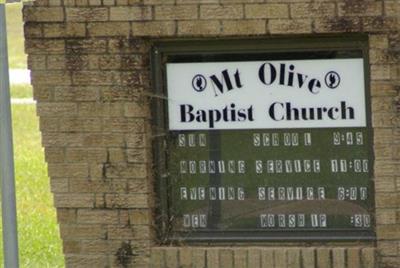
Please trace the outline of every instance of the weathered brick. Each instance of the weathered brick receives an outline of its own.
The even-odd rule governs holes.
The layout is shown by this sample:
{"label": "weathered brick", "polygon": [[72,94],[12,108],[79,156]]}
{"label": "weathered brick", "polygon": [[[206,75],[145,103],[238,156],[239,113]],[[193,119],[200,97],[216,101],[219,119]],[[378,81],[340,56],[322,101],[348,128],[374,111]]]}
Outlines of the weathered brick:
{"label": "weathered brick", "polygon": [[183,247],[179,249],[179,261],[180,267],[185,268],[192,268],[192,248],[188,247]]}
{"label": "weathered brick", "polygon": [[393,97],[375,97],[372,101],[372,111],[375,112],[385,112],[389,113],[391,112],[395,112],[395,101]]}
{"label": "weathered brick", "polygon": [[72,254],[79,254],[81,251],[81,245],[79,241],[73,240],[64,240],[63,243],[63,252],[65,255]]}
{"label": "weathered brick", "polygon": [[327,3],[320,2],[316,3],[296,3],[290,4],[290,13],[292,18],[300,18],[321,17],[334,17],[335,15],[335,4],[333,3]]}
{"label": "weathered brick", "polygon": [[143,3],[146,5],[167,5],[174,4],[175,2],[175,0],[143,0]]}
{"label": "weathered brick", "polygon": [[320,268],[333,268],[331,267],[330,256],[330,249],[324,248],[318,248],[316,252],[316,259],[317,267]]}
{"label": "weathered brick", "polygon": [[129,36],[130,32],[130,26],[129,22],[97,22],[95,23],[89,23],[87,27],[88,32],[90,36],[98,37],[117,36]]}
{"label": "weathered brick", "polygon": [[285,248],[276,248],[278,249],[274,249],[274,263],[276,267],[287,267],[287,249]]}
{"label": "weathered brick", "polygon": [[168,6],[156,6],[155,9],[155,20],[194,20],[198,18],[198,7],[195,5],[172,5]]}
{"label": "weathered brick", "polygon": [[107,118],[108,117],[118,117],[123,116],[123,109],[122,105],[119,104],[121,103],[108,103],[88,102],[83,102],[78,104],[78,112],[80,116],[87,117],[94,117],[99,116]]}
{"label": "weathered brick", "polygon": [[377,247],[380,255],[385,256],[395,256],[399,253],[398,248],[398,242],[394,241],[384,240],[378,240],[377,243]]}
{"label": "weathered brick", "polygon": [[379,225],[376,227],[377,237],[379,237],[381,239],[393,240],[400,239],[400,225]]}
{"label": "weathered brick", "polygon": [[274,265],[274,250],[272,249],[261,249],[261,267],[273,267]]}
{"label": "weathered brick", "polygon": [[77,71],[73,73],[72,74],[72,80],[74,85],[78,85],[82,86],[89,85],[87,86],[96,85],[112,85],[119,84],[121,80],[120,79],[120,73],[116,71]]}
{"label": "weathered brick", "polygon": [[65,193],[69,191],[69,180],[65,178],[58,179],[54,178],[50,181],[50,186],[51,192],[56,193]]}
{"label": "weathered brick", "polygon": [[107,41],[102,39],[83,39],[85,40],[77,39],[70,39],[66,40],[65,45],[66,54],[71,56],[75,56],[80,54],[95,53],[105,53],[107,49]]}
{"label": "weathered brick", "polygon": [[65,225],[67,224],[61,224],[60,227],[60,234],[62,238],[66,240],[83,239],[105,239],[106,235],[106,230],[101,225],[97,225],[91,224],[90,225],[76,224],[71,225],[71,224]]}
{"label": "weathered brick", "polygon": [[247,250],[242,248],[238,249],[234,249],[234,267],[237,268],[246,268],[247,266]]}
{"label": "weathered brick", "polygon": [[121,148],[110,148],[112,149],[108,149],[108,162],[112,163],[116,162],[114,163],[122,162],[126,162],[127,157],[126,156],[126,150]]}
{"label": "weathered brick", "polygon": [[60,0],[51,0],[53,1],[49,1],[49,6],[62,6],[62,1]]}
{"label": "weathered brick", "polygon": [[312,23],[310,19],[303,19],[289,20],[277,19],[273,19],[268,21],[268,28],[270,32],[270,33],[274,34],[295,33],[310,33],[312,29]]}
{"label": "weathered brick", "polygon": [[245,5],[245,17],[248,19],[253,19],[260,18],[258,19],[278,18],[282,19],[290,17],[289,16],[289,8],[287,4],[273,4],[269,3],[267,4],[249,4]]}
{"label": "weathered brick", "polygon": [[396,120],[391,113],[376,113],[373,115],[372,122],[372,126],[375,128],[386,128],[395,127],[396,125]]}
{"label": "weathered brick", "polygon": [[370,2],[362,1],[364,2],[358,1],[347,1],[349,2],[339,3],[338,6],[338,10],[339,16],[378,16],[382,15],[382,2]]}
{"label": "weathered brick", "polygon": [[244,34],[265,34],[266,32],[266,20],[225,20],[223,21],[222,22],[222,33],[225,34],[229,35]]}
{"label": "weathered brick", "polygon": [[71,55],[67,57],[64,55],[49,55],[47,58],[47,68],[53,70],[73,70],[86,69],[88,65],[88,56],[86,55]]}
{"label": "weathered brick", "polygon": [[218,268],[222,266],[220,266],[219,249],[215,248],[208,248],[206,252],[206,261],[207,259],[206,267],[213,268]]}
{"label": "weathered brick", "polygon": [[392,159],[394,155],[394,148],[390,146],[390,147],[384,144],[376,144],[375,147],[375,159],[379,160],[386,159]]}
{"label": "weathered brick", "polygon": [[301,267],[300,253],[300,249],[296,248],[291,248],[287,250],[287,267],[290,268],[297,268]]}
{"label": "weathered brick", "polygon": [[372,268],[376,267],[376,255],[375,248],[364,248],[362,249],[361,250],[361,257],[362,267],[365,268]]}
{"label": "weathered brick", "polygon": [[39,24],[35,22],[26,22],[24,26],[24,33],[26,38],[38,38],[43,37],[43,35],[42,24]]}
{"label": "weathered brick", "polygon": [[[264,0],[219,0],[220,3],[223,4],[229,4],[238,3],[236,4],[245,3],[262,3],[266,1]],[[199,0],[201,1],[208,2],[212,3],[212,1],[217,2],[219,2],[216,0]],[[185,0],[176,0],[179,1],[187,1]],[[196,0],[192,0],[190,1],[194,1]]]}
{"label": "weathered brick", "polygon": [[[128,226],[116,225],[112,225],[107,228],[107,230],[108,238],[114,240],[142,240],[151,239],[150,234],[151,234],[149,226]],[[169,268],[168,264],[168,261],[174,262],[173,258],[174,257],[169,255],[167,250],[166,255],[167,265]],[[175,263],[177,263],[177,260],[175,260]],[[175,266],[170,266],[173,267],[177,267]]]}
{"label": "weathered brick", "polygon": [[165,267],[168,268],[174,268],[178,267],[178,250],[175,248],[166,248],[164,249],[165,253]]}
{"label": "weathered brick", "polygon": [[147,225],[151,223],[151,218],[152,216],[150,210],[146,209],[133,209],[135,210],[130,210],[129,215],[130,222],[135,225]]}
{"label": "weathered brick", "polygon": [[103,7],[87,8],[80,7],[78,8],[66,8],[66,20],[69,21],[86,22],[103,21],[107,21],[108,19],[108,9]]}
{"label": "weathered brick", "polygon": [[124,115],[127,117],[149,117],[150,115],[150,111],[149,106],[146,102],[145,104],[139,103],[132,102],[124,104]]}
{"label": "weathered brick", "polygon": [[170,36],[175,34],[175,22],[171,21],[166,22],[156,21],[150,21],[148,22],[133,22],[132,25],[132,34],[135,36]]}
{"label": "weathered brick", "polygon": [[60,147],[51,147],[45,149],[45,156],[46,162],[53,163],[60,163],[65,161],[64,152],[64,148]]}
{"label": "weathered brick", "polygon": [[53,178],[64,177],[78,177],[83,178],[88,176],[88,165],[83,163],[79,163],[79,164],[76,163],[66,164],[50,163],[48,166],[48,170],[49,176]]}
{"label": "weathered brick", "polygon": [[346,254],[346,249],[344,248],[336,248],[332,250],[332,266],[335,268],[346,268],[346,258],[345,260]]}
{"label": "weathered brick", "polygon": [[144,119],[140,118],[113,118],[109,119],[105,119],[103,122],[103,130],[106,132],[123,132],[130,133],[128,132],[135,133],[143,133],[145,129],[145,123]]}
{"label": "weathered brick", "polygon": [[88,87],[83,86],[81,87],[56,87],[54,90],[54,101],[59,102],[57,101],[78,102],[96,101],[100,99],[100,95],[99,91],[97,87],[92,87],[88,86]]}
{"label": "weathered brick", "polygon": [[376,194],[375,199],[375,203],[377,208],[394,208],[398,207],[399,203],[399,198],[397,193],[379,193],[381,194]]}
{"label": "weathered brick", "polygon": [[241,5],[201,5],[200,8],[200,18],[203,19],[239,19],[244,17],[243,6]]}
{"label": "weathered brick", "polygon": [[56,24],[52,23],[54,24],[45,24],[43,27],[43,31],[44,37],[52,38],[69,37],[85,37],[86,33],[86,28],[85,24],[81,23],[58,23]]}
{"label": "weathered brick", "polygon": [[233,268],[234,263],[233,260],[233,253],[231,249],[227,249],[223,248],[219,251],[220,257],[219,255],[220,261],[220,266],[223,267],[229,268]]}
{"label": "weathered brick", "polygon": [[383,49],[388,48],[388,39],[387,35],[381,34],[379,35],[369,35],[369,44],[371,48],[378,48]]}
{"label": "weathered brick", "polygon": [[126,151],[127,155],[127,161],[130,163],[148,163],[150,160],[150,156],[147,150],[143,148],[136,148],[134,149],[129,149]]}
{"label": "weathered brick", "polygon": [[398,23],[396,18],[390,17],[383,17],[380,16],[376,17],[367,17],[362,20],[362,29],[364,32],[377,33],[385,32],[390,31],[396,31],[398,28]]}
{"label": "weathered brick", "polygon": [[360,268],[361,263],[360,262],[360,249],[358,248],[349,248],[347,251],[347,264],[349,267]]}
{"label": "weathered brick", "polygon": [[66,266],[69,267],[79,268],[96,267],[100,267],[108,265],[108,256],[106,255],[71,255],[67,254],[65,258]]}
{"label": "weathered brick", "polygon": [[107,208],[147,208],[149,207],[148,196],[147,194],[106,194],[105,199]]}
{"label": "weathered brick", "polygon": [[79,209],[77,215],[77,222],[83,224],[118,224],[119,220],[118,215],[118,211],[116,210],[107,210],[95,209],[91,210],[85,209]]}
{"label": "weathered brick", "polygon": [[50,147],[53,146],[57,147],[74,146],[83,146],[83,142],[84,138],[81,134],[71,133],[62,133],[64,134],[56,133],[42,133],[42,145],[46,147]]}
{"label": "weathered brick", "polygon": [[396,224],[397,214],[396,216],[396,211],[392,210],[385,209],[380,209],[376,211],[376,223],[380,225],[387,224]]}
{"label": "weathered brick", "polygon": [[40,39],[26,39],[25,42],[25,51],[26,53],[31,55],[38,54],[46,54],[63,53],[65,50],[65,44],[64,40],[60,40],[46,39],[48,40]]}
{"label": "weathered brick", "polygon": [[384,144],[391,143],[390,141],[396,136],[392,129],[386,128],[376,128],[374,131],[375,135],[374,136],[374,144],[378,144],[380,143]]}
{"label": "weathered brick", "polygon": [[206,250],[202,248],[194,248],[193,251],[192,256],[193,254],[193,268],[199,268],[206,267]]}
{"label": "weathered brick", "polygon": [[41,70],[46,69],[46,56],[44,55],[28,55],[28,60],[27,65],[28,63],[28,69],[33,70]]}
{"label": "weathered brick", "polygon": [[220,33],[221,31],[221,26],[219,21],[214,20],[211,20],[207,21],[197,21],[199,22],[191,21],[179,21],[178,24],[178,34],[181,35],[215,35]]}
{"label": "weathered brick", "polygon": [[125,193],[127,188],[127,183],[125,179],[119,180],[101,180],[91,179],[93,180],[75,178],[70,180],[69,187],[71,192],[80,193]]}
{"label": "weathered brick", "polygon": [[38,7],[24,6],[23,11],[24,17],[24,21],[27,22],[56,22],[63,21],[64,19],[64,12],[62,7]]}
{"label": "weathered brick", "polygon": [[361,29],[361,20],[357,17],[334,17],[332,18],[316,18],[314,21],[314,31],[318,33],[325,33],[346,32],[359,32]]}
{"label": "weathered brick", "polygon": [[[393,177],[380,177],[375,180],[375,191],[376,193],[381,192],[393,192],[393,191],[395,188],[395,178]],[[386,147],[388,147],[387,144]]]}
{"label": "weathered brick", "polygon": [[385,50],[371,49],[369,52],[369,59],[371,64],[382,64],[389,63],[390,61],[388,52]]}
{"label": "weathered brick", "polygon": [[165,252],[163,248],[157,248],[153,247],[151,250],[151,259],[150,257],[151,268],[160,268],[165,267]]}
{"label": "weathered brick", "polygon": [[381,257],[379,263],[380,266],[381,264],[381,267],[395,268],[400,267],[400,259],[397,255],[397,257]]}
{"label": "weathered brick", "polygon": [[305,248],[303,249],[302,250],[302,262],[304,267],[313,267],[315,266],[316,256],[316,249],[314,248]]}
{"label": "weathered brick", "polygon": [[60,85],[71,85],[71,78],[69,73],[65,71],[35,71],[31,76],[31,80],[33,85],[36,86],[40,86],[53,85],[53,86]]}
{"label": "weathered brick", "polygon": [[111,7],[110,10],[110,21],[136,21],[151,20],[152,18],[152,11],[151,7],[132,6],[130,7],[125,6],[122,6],[118,7]]}
{"label": "weathered brick", "polygon": [[59,122],[58,118],[54,117],[46,117],[42,116],[39,120],[39,128],[42,133],[57,132],[59,129],[60,122]]}
{"label": "weathered brick", "polygon": [[261,256],[260,249],[256,248],[249,248],[248,251],[248,266],[249,268],[251,267],[258,268],[262,267],[261,264]]}
{"label": "weathered brick", "polygon": [[111,251],[111,246],[107,240],[83,240],[81,241],[80,242],[80,253],[84,255],[101,254],[106,254]]}
{"label": "weathered brick", "polygon": [[45,115],[52,116],[72,116],[76,114],[77,112],[77,105],[74,103],[64,103],[54,102],[52,103],[38,103],[37,107],[37,111],[38,115],[43,116],[47,116]]}
{"label": "weathered brick", "polygon": [[67,209],[59,208],[57,210],[57,221],[60,223],[71,224],[76,222],[76,209],[66,208]]}
{"label": "weathered brick", "polygon": [[[111,105],[118,102],[140,102],[143,98],[143,93],[142,95],[143,90],[141,87],[134,84],[134,80],[138,79],[131,77],[131,81],[124,81],[124,84],[132,83],[134,85],[113,86],[106,88],[101,89],[101,101],[105,103],[111,102]],[[124,106],[119,103],[119,110],[123,116],[124,110]],[[115,116],[115,114],[111,114],[111,116]],[[122,79],[129,79],[129,77],[125,78]],[[139,84],[140,82],[135,81]],[[110,107],[113,108],[115,107]]]}
{"label": "weathered brick", "polygon": [[93,133],[95,134],[91,134],[81,135],[82,140],[81,143],[83,147],[95,147],[102,146],[106,147],[113,146],[123,146],[124,142],[123,137],[122,135],[114,134],[103,134]]}
{"label": "weathered brick", "polygon": [[[104,180],[107,179],[105,175],[105,169],[107,165],[107,163],[100,164],[96,163],[93,163],[89,165],[89,175],[91,179],[100,180],[100,179]],[[101,203],[104,204],[104,202]]]}
{"label": "weathered brick", "polygon": [[54,196],[54,203],[55,207],[60,208],[92,208],[94,205],[94,194],[90,193],[91,194],[85,194],[63,193],[55,193]]}
{"label": "weathered brick", "polygon": [[400,13],[400,3],[399,5],[398,1],[389,1],[387,0],[383,2],[384,6],[384,12],[385,16],[394,16],[394,17],[399,15]]}
{"label": "weathered brick", "polygon": [[59,129],[62,132],[97,132],[101,131],[102,127],[101,120],[100,118],[87,118],[83,119],[73,118],[65,118],[64,117],[62,125],[61,123]]}
{"label": "weathered brick", "polygon": [[[176,2],[176,4],[217,4],[221,2],[222,3],[228,3],[229,1],[230,0],[175,0]],[[167,2],[169,1],[173,1],[171,0],[167,0]],[[154,0],[152,1],[156,1],[158,0]],[[232,2],[234,2],[235,1],[230,1]]]}

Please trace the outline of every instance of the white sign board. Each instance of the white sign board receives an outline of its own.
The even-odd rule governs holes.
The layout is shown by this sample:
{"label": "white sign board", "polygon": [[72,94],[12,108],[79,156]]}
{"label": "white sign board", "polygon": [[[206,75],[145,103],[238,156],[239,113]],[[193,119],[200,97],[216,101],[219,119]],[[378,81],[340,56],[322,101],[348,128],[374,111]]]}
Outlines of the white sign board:
{"label": "white sign board", "polygon": [[225,129],[259,129],[304,128],[357,127],[366,127],[365,87],[363,59],[358,58],[350,59],[334,59],[230,62],[186,63],[167,63],[167,70],[168,112],[170,130],[202,130]]}

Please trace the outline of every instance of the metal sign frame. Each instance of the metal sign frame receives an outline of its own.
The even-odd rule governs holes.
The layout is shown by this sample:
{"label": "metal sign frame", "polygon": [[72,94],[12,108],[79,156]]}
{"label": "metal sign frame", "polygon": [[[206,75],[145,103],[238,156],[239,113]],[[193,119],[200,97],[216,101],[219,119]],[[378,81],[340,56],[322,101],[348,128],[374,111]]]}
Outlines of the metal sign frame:
{"label": "metal sign frame", "polygon": [[[367,119],[367,129],[369,133],[369,142],[372,146],[373,135],[372,130],[369,79],[368,37],[364,35],[335,36],[273,38],[265,39],[255,39],[199,40],[173,40],[156,42],[153,46],[151,57],[153,85],[154,89],[152,106],[153,134],[153,152],[155,171],[157,222],[159,239],[161,243],[182,241],[191,242],[206,242],[275,241],[375,241],[375,231],[357,231],[357,232],[338,230],[336,232],[316,231],[309,232],[305,231],[287,231],[285,236],[281,233],[272,231],[246,232],[237,232],[233,233],[217,231],[198,231],[190,233],[178,234],[174,233],[171,228],[171,221],[173,217],[170,213],[170,203],[168,195],[173,186],[168,182],[170,176],[167,164],[169,150],[166,140],[168,135],[167,124],[168,120],[165,66],[169,58],[176,56],[194,56],[207,54],[214,55],[238,55],[243,54],[250,55],[266,53],[302,52],[327,51],[342,52],[352,50],[359,50],[364,60],[365,88],[365,95]],[[374,195],[371,195],[371,202],[374,203]],[[372,169],[370,174],[374,174]]]}
{"label": "metal sign frame", "polygon": [[11,110],[9,84],[8,59],[7,41],[6,20],[5,4],[0,2],[0,158],[1,180],[2,204],[3,241],[4,249],[4,264],[6,268],[19,267],[18,254],[17,222],[16,211],[15,184],[13,152],[12,127],[11,118]]}

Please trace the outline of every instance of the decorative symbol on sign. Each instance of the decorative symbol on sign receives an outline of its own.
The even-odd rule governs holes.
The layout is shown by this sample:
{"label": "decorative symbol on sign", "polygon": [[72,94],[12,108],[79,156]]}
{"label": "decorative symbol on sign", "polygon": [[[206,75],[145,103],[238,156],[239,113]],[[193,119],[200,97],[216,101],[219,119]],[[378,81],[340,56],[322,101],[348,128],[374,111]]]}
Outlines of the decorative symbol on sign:
{"label": "decorative symbol on sign", "polygon": [[329,88],[334,89],[338,87],[339,85],[341,80],[339,74],[337,72],[331,71],[327,73],[325,77],[325,83]]}
{"label": "decorative symbol on sign", "polygon": [[202,75],[198,74],[193,78],[192,82],[192,86],[195,91],[200,92],[204,91],[207,85],[207,81],[205,77]]}

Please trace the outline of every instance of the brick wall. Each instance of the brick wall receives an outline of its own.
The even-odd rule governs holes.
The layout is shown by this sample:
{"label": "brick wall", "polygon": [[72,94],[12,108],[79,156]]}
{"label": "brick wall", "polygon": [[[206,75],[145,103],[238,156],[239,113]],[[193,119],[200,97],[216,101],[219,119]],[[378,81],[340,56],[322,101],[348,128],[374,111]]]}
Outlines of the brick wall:
{"label": "brick wall", "polygon": [[[348,0],[344,1],[268,0],[37,0],[24,8],[26,48],[40,123],[42,137],[61,234],[67,267],[147,267],[149,263],[151,267],[366,267],[400,267],[400,118],[396,107],[400,86],[400,2],[395,0],[377,1]],[[370,71],[374,135],[377,236],[377,244],[344,243],[313,245],[294,244],[285,246],[276,244],[209,247],[202,246],[180,247],[159,246],[155,238],[153,209],[154,204],[149,97],[152,91],[150,77],[149,52],[153,39],[171,38],[248,36],[263,37],[296,34],[316,35],[316,34],[368,33],[370,48]]]}

